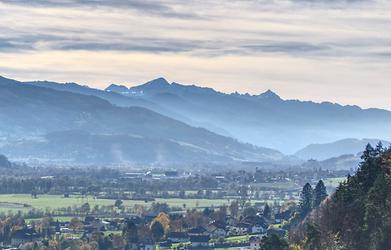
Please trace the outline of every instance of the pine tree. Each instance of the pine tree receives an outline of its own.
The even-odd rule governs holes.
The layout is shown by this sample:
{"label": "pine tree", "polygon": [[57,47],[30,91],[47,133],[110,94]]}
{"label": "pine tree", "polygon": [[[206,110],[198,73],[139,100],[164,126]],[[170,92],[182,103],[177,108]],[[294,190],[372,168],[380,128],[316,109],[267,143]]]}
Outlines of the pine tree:
{"label": "pine tree", "polygon": [[[368,144],[362,156],[363,160],[358,169],[356,174],[348,177],[346,181],[342,182],[330,198],[319,206],[318,213],[308,218],[307,222],[317,226],[319,230],[309,227],[305,230],[303,225],[300,225],[300,230],[297,236],[304,231],[304,237],[301,237],[300,244],[305,249],[319,249],[319,238],[321,245],[321,249],[329,249],[376,250],[391,249],[391,148],[387,149],[380,144],[375,149]],[[307,185],[303,188],[300,207],[303,216],[308,209],[308,193],[311,188]],[[314,205],[317,205],[318,193],[322,186],[319,182],[315,190]],[[335,247],[330,249],[331,241],[336,241]]]}
{"label": "pine tree", "polygon": [[138,235],[138,231],[137,227],[133,222],[129,221],[127,221],[124,227],[122,232],[122,236],[128,246],[129,246],[133,243],[137,243],[139,239]]}
{"label": "pine tree", "polygon": [[312,209],[313,207],[313,202],[314,192],[312,186],[308,183],[306,183],[301,193],[300,202],[300,213],[303,219]]}
{"label": "pine tree", "polygon": [[321,180],[320,179],[316,186],[314,190],[314,207],[319,207],[319,206],[324,199],[328,196],[326,188],[323,181]]}
{"label": "pine tree", "polygon": [[266,203],[264,207],[263,214],[264,217],[268,219],[271,219],[271,209],[267,203]]}
{"label": "pine tree", "polygon": [[153,238],[155,241],[159,241],[164,235],[164,228],[162,224],[158,221],[154,221],[151,226],[151,231]]}
{"label": "pine tree", "polygon": [[281,238],[277,235],[276,234],[272,234],[265,237],[261,240],[260,250],[287,250],[289,249],[289,245],[287,241],[283,238]]}
{"label": "pine tree", "polygon": [[369,143],[366,147],[366,149],[363,153],[362,157],[363,161],[360,165],[360,169],[357,173],[357,180],[360,184],[362,191],[367,192],[372,187],[375,180],[381,170],[380,166],[381,164],[381,157],[379,156],[382,150],[381,145],[380,143],[376,149],[374,149]]}
{"label": "pine tree", "polygon": [[306,233],[307,235],[306,239],[304,243],[304,249],[309,250],[322,250],[321,241],[321,233],[317,225],[313,224],[307,223]]}
{"label": "pine tree", "polygon": [[383,153],[384,151],[383,143],[380,141],[379,141],[375,149],[376,153],[377,154],[379,155]]}

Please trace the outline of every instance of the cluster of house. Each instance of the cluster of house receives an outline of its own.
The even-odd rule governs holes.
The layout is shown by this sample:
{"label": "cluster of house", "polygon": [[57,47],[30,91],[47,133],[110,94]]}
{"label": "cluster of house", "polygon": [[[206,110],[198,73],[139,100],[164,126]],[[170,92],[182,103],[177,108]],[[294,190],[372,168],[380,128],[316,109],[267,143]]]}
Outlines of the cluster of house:
{"label": "cluster of house", "polygon": [[0,242],[0,249],[17,249],[22,245],[26,243],[38,241],[47,236],[52,236],[59,240],[61,235],[75,233],[81,234],[83,238],[87,238],[91,236],[94,231],[114,231],[121,230],[123,225],[123,220],[118,219],[108,220],[101,219],[90,216],[86,216],[84,221],[80,221],[80,225],[76,228],[72,226],[72,222],[51,221],[46,229],[38,231],[33,226],[29,225],[14,231],[10,235],[11,239],[9,245],[4,244],[4,242]]}
{"label": "cluster of house", "polygon": [[[284,229],[271,227],[270,221],[259,215],[255,215],[246,217],[239,222],[230,221],[230,218],[224,223],[213,221],[206,226],[193,228],[185,232],[170,232],[167,236],[167,241],[159,243],[159,249],[172,249],[173,244],[183,244],[186,248],[201,249],[205,249],[210,248],[212,242],[222,247],[225,247],[224,243],[220,241],[226,238],[235,236],[252,235],[250,241],[245,243],[241,243],[240,247],[246,247],[249,249],[258,249],[256,244],[260,244],[262,237],[270,233],[282,235],[285,235],[286,231]],[[276,220],[280,222],[282,218]],[[234,246],[232,242],[230,246]]]}
{"label": "cluster of house", "polygon": [[[249,235],[256,236],[246,243],[250,249],[257,249],[252,247],[259,243],[262,236],[272,233],[282,235],[286,233],[284,229],[273,227],[271,225],[280,223],[285,220],[289,219],[291,215],[290,211],[275,214],[273,220],[269,220],[259,214],[245,217],[238,221],[228,216],[224,222],[218,221],[212,221],[207,225],[203,227],[199,226],[185,231],[168,233],[165,241],[157,243],[155,242],[140,242],[136,249],[154,250],[157,249],[172,249],[172,245],[182,245],[188,248],[208,248],[211,242],[219,242],[222,244],[226,238],[236,236]],[[121,231],[125,223],[130,220],[135,224],[144,224],[153,219],[157,215],[149,214],[142,216],[132,215],[125,219],[103,219],[92,216],[86,216],[84,221],[79,221],[80,225],[77,227],[70,222],[51,221],[47,231],[38,233],[33,227],[26,227],[13,232],[11,236],[11,245],[9,249],[13,247],[18,247],[25,243],[37,241],[49,233],[60,240],[61,235],[76,233],[87,239],[92,237],[93,232],[100,231]],[[1,249],[7,249],[7,246],[1,246]]]}
{"label": "cluster of house", "polygon": [[[16,231],[12,234],[11,242],[11,246],[8,246],[8,247],[12,249],[12,247],[17,247],[23,244],[28,242],[32,242],[41,238],[41,234],[37,233],[33,228],[29,227],[30,228],[23,228]],[[8,249],[7,248],[7,246],[2,246],[2,248]]]}

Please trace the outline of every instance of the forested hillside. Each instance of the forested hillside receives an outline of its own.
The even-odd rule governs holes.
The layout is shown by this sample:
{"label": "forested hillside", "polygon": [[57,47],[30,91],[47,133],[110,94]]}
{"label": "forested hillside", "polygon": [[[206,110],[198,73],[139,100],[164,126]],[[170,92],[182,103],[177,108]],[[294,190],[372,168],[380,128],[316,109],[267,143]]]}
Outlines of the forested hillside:
{"label": "forested hillside", "polygon": [[357,172],[354,176],[349,176],[345,182],[341,183],[334,194],[323,202],[319,209],[314,210],[304,221],[299,227],[290,234],[291,241],[297,243],[299,248],[315,250],[326,249],[355,249],[359,250],[376,249],[391,249],[391,149],[384,149],[380,144],[375,148],[368,145],[362,156],[362,162]]}

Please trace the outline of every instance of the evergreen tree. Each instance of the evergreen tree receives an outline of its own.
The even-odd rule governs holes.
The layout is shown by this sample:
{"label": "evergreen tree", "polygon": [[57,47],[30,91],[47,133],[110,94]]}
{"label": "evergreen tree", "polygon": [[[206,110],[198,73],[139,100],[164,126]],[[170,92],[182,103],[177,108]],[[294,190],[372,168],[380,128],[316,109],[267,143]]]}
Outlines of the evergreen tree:
{"label": "evergreen tree", "polygon": [[320,179],[316,186],[314,190],[314,207],[319,207],[319,206],[324,199],[328,196],[326,188],[323,181],[321,180]]}
{"label": "evergreen tree", "polygon": [[317,226],[313,224],[307,223],[307,227],[306,232],[307,236],[304,245],[304,249],[307,250],[322,250],[321,241],[321,234],[318,227]]}
{"label": "evergreen tree", "polygon": [[303,219],[313,208],[314,192],[312,186],[308,183],[306,183],[301,193],[300,202],[300,214]]}
{"label": "evergreen tree", "polygon": [[231,216],[235,218],[238,216],[239,210],[239,203],[237,201],[233,201],[230,205],[229,209],[230,213]]}
{"label": "evergreen tree", "polygon": [[[385,150],[380,143],[375,149],[368,144],[362,156],[363,161],[361,162],[356,174],[348,177],[346,181],[342,182],[328,200],[322,203],[314,216],[309,217],[306,221],[315,226],[310,226],[305,229],[302,223],[299,227],[301,229],[295,232],[290,232],[290,237],[297,243],[295,236],[299,238],[304,249],[319,249],[319,239],[321,249],[337,249],[329,247],[332,241],[336,241],[335,246],[339,249],[366,250],[387,250],[391,248],[391,148]],[[300,207],[304,212],[307,207],[307,199],[310,188],[307,184],[303,189]],[[318,186],[315,190],[315,197],[320,189]]]}
{"label": "evergreen tree", "polygon": [[383,143],[380,141],[379,141],[375,149],[376,154],[379,155],[383,153],[384,152]]}
{"label": "evergreen tree", "polygon": [[245,208],[244,207],[243,214],[242,212],[243,217],[249,217],[254,216],[258,213],[257,212],[256,208],[252,207],[253,206],[249,206]]}
{"label": "evergreen tree", "polygon": [[151,226],[151,231],[153,238],[155,241],[159,241],[164,235],[164,228],[162,224],[158,221],[154,221]]}
{"label": "evergreen tree", "polygon": [[289,249],[289,245],[287,241],[284,239],[275,234],[271,234],[270,236],[265,237],[261,240],[261,244],[260,249],[263,250],[287,250]]}
{"label": "evergreen tree", "polygon": [[271,209],[267,203],[266,203],[264,207],[263,214],[264,217],[268,219],[271,219]]}
{"label": "evergreen tree", "polygon": [[131,246],[129,245],[139,242],[138,229],[134,222],[128,221],[127,221],[124,227],[122,232],[122,236],[125,241],[127,246]]}
{"label": "evergreen tree", "polygon": [[84,203],[81,207],[82,212],[87,215],[90,211],[91,208],[90,207],[89,203]]}
{"label": "evergreen tree", "polygon": [[381,151],[383,150],[378,147],[381,147],[381,143],[375,150],[370,144],[368,144],[361,158],[364,160],[360,165],[360,169],[357,173],[357,180],[360,184],[360,187],[363,192],[368,192],[368,191],[373,185],[373,184],[381,169],[380,167],[381,163],[381,157],[379,157]]}
{"label": "evergreen tree", "polygon": [[123,201],[119,199],[118,198],[115,202],[114,206],[119,209],[122,207],[123,203]]}

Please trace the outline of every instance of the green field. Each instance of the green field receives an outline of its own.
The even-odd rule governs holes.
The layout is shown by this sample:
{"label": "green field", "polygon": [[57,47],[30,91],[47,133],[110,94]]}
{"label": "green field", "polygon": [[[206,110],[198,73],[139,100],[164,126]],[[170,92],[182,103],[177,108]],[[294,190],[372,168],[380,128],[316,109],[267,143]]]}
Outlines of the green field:
{"label": "green field", "polygon": [[226,238],[224,240],[225,243],[239,243],[248,242],[251,236],[252,235],[244,235],[242,236],[234,236]]}
{"label": "green field", "polygon": [[[44,195],[40,196],[36,199],[32,198],[31,195],[0,195],[0,212],[6,212],[10,210],[13,211],[27,211],[32,208],[39,209],[44,209],[49,208],[53,209],[58,208],[62,208],[70,206],[75,206],[73,205],[79,206],[86,202],[88,202],[91,206],[98,205],[112,205],[114,201],[106,200],[96,200],[90,197],[89,199],[79,197],[63,198],[63,196],[49,195]],[[26,204],[32,207],[22,208],[13,208],[5,207],[1,205],[2,202],[6,202]]]}
{"label": "green field", "polygon": [[346,180],[346,177],[338,177],[334,178],[329,178],[324,180],[324,183],[326,187],[334,188],[338,187],[340,183]]}
{"label": "green field", "polygon": [[280,190],[289,190],[300,189],[301,187],[297,184],[293,182],[289,181],[285,182],[274,182],[256,183],[252,184],[256,187],[260,188],[264,188]]}
{"label": "green field", "polygon": [[[85,203],[88,202],[91,208],[97,205],[100,206],[107,206],[114,205],[115,200],[103,199],[97,199],[91,196],[82,198],[83,197],[75,195],[65,199],[62,195],[39,195],[38,198],[34,198],[26,194],[17,194],[13,195],[9,194],[5,195],[4,194],[0,196],[0,213],[4,213],[8,214],[10,212],[14,214],[19,211],[25,213],[32,209],[35,209],[44,211],[47,209],[53,210],[59,208],[64,208],[76,206],[79,207]],[[171,207],[176,207],[190,209],[194,208],[217,207],[224,205],[228,205],[236,199],[182,199],[172,198],[174,199],[157,199],[153,202],[166,203]],[[142,205],[148,207],[152,205],[152,201],[147,202],[140,200],[124,200],[123,205],[130,208],[134,207],[136,205]],[[253,204],[257,202],[263,202],[272,203],[274,200],[250,200]],[[13,207],[12,203],[21,204],[26,204],[26,207]],[[57,217],[61,221],[68,221],[71,217]]]}
{"label": "green field", "polygon": [[[51,209],[71,207],[74,206],[80,206],[85,203],[88,202],[91,207],[96,205],[103,206],[114,205],[114,200],[102,199],[96,199],[92,197],[82,198],[79,196],[71,196],[69,199],[59,195],[40,195],[35,199],[30,196],[32,195],[21,195],[0,195],[0,212],[6,212],[11,211],[14,213],[18,211],[25,212],[33,208],[44,210],[47,208]],[[156,201],[161,203],[165,202],[172,207],[180,207],[182,208],[185,203],[186,208],[209,207],[217,207],[223,205],[229,205],[232,200],[226,199],[156,199]],[[149,206],[154,202],[147,202],[136,200],[124,200],[124,205],[128,207],[132,207],[135,205],[140,205]],[[4,206],[4,202],[11,203],[27,204],[30,207],[20,208]],[[254,201],[252,202],[263,202],[263,200]]]}

